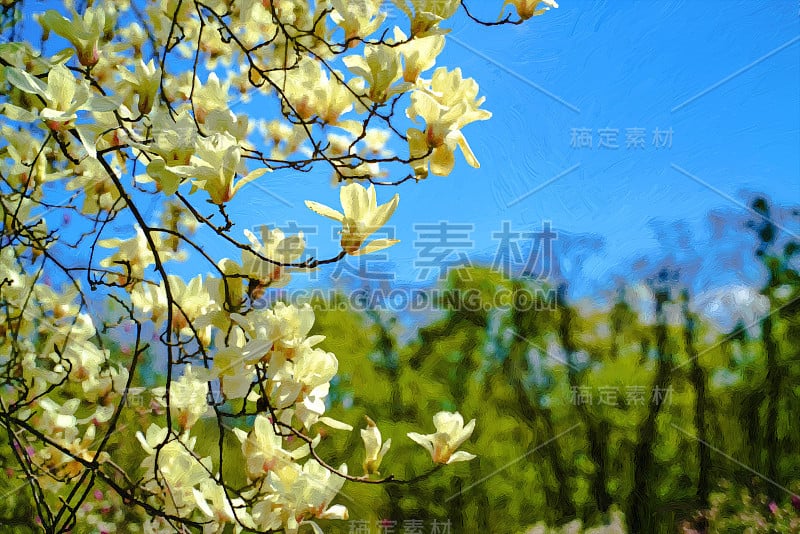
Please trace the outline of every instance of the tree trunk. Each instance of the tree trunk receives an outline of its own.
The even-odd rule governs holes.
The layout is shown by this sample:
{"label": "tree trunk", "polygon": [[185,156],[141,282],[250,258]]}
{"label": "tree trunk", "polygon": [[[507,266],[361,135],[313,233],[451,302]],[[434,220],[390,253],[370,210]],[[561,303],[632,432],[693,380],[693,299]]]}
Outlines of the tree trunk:
{"label": "tree trunk", "polygon": [[[627,516],[630,534],[649,534],[656,531],[655,514],[656,510],[653,504],[654,494],[652,490],[654,456],[653,447],[657,436],[656,427],[657,419],[666,396],[660,396],[652,398],[647,416],[639,428],[639,438],[634,451],[634,467],[633,488]],[[657,291],[656,296],[656,332],[657,368],[653,391],[666,392],[669,385],[671,370],[670,366],[671,360],[667,355],[667,330],[663,307],[668,298],[668,291]]]}
{"label": "tree trunk", "polygon": [[689,299],[688,292],[684,292],[683,299],[684,331],[684,340],[687,354],[691,361],[690,381],[696,393],[694,420],[698,439],[698,450],[699,468],[696,497],[698,502],[698,508],[705,509],[709,507],[710,477],[711,452],[707,445],[708,441],[706,422],[707,401],[706,394],[707,377],[698,360],[698,354],[695,344],[695,332],[696,318],[689,310]]}
{"label": "tree trunk", "polygon": [[[608,492],[606,483],[607,477],[607,467],[605,442],[601,438],[601,433],[597,422],[585,404],[577,402],[576,407],[579,416],[587,429],[587,437],[589,444],[589,455],[596,468],[592,481],[592,493],[597,509],[602,513],[606,513],[613,502]],[[561,295],[560,299],[561,305],[561,310],[559,328],[559,335],[561,344],[565,351],[568,364],[567,371],[570,386],[573,390],[579,387],[579,380],[574,364],[574,356],[577,349],[572,336],[573,323],[575,316],[574,311],[567,305],[565,296]]]}

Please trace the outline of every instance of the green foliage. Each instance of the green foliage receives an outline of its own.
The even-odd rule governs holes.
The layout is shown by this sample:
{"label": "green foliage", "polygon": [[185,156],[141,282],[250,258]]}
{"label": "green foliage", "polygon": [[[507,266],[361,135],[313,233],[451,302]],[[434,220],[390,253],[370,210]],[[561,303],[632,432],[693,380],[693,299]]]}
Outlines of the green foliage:
{"label": "green foliage", "polygon": [[[777,533],[795,533],[800,532],[800,506],[787,503],[779,505],[764,495],[754,497],[741,488],[737,488],[723,481],[720,485],[720,491],[711,494],[711,508],[703,514],[701,519],[694,522],[701,522],[706,525],[708,534],[723,534],[731,532],[740,532],[772,534]],[[698,531],[691,526],[693,522],[689,521],[684,526],[684,534],[693,534]]]}
{"label": "green foliage", "polygon": [[[435,521],[450,525],[452,532],[533,533],[570,532],[603,533],[631,531],[631,506],[636,492],[645,492],[647,532],[721,533],[736,532],[800,532],[800,499],[790,500],[800,489],[800,430],[796,423],[800,407],[800,305],[800,279],[791,258],[797,248],[759,240],[757,250],[769,274],[761,293],[769,300],[771,313],[754,336],[743,328],[721,333],[690,311],[691,295],[672,286],[664,293],[663,312],[650,324],[634,313],[628,287],[607,307],[568,302],[561,293],[556,307],[534,306],[527,310],[486,306],[499,291],[527,291],[544,295],[550,289],[526,280],[508,280],[485,268],[453,273],[444,290],[476,290],[481,296],[480,307],[453,302],[440,314],[414,317],[415,330],[407,331],[396,316],[379,311],[359,312],[344,309],[345,302],[313,302],[318,311],[315,332],[328,336],[322,347],[339,355],[339,373],[332,385],[330,416],[354,425],[356,432],[332,432],[323,438],[317,452],[333,465],[350,458],[363,459],[364,449],[358,431],[369,416],[392,443],[380,472],[406,481],[431,471],[431,457],[405,434],[426,429],[437,411],[458,409],[467,420],[477,418],[475,433],[462,449],[478,455],[475,460],[451,465],[409,484],[345,484],[340,499],[350,509],[350,521],[324,524],[325,532],[355,532],[358,525],[370,525],[370,532],[381,532],[377,522],[384,520],[398,532],[411,520],[421,521],[427,533]],[[28,491],[18,491],[23,474],[0,478],[2,532],[31,532],[30,517],[35,514]],[[120,467],[133,473],[143,454],[138,444],[112,439],[111,448],[123,448],[128,462]],[[239,443],[225,443],[225,462],[241,462]],[[144,407],[123,410],[121,424],[133,426]],[[9,446],[0,447],[3,469],[13,464]],[[633,460],[643,449],[650,459],[644,468]],[[653,387],[660,381],[667,389],[655,403]],[[216,436],[218,431],[210,421],[203,431]],[[351,474],[361,475],[361,465],[350,465]],[[637,472],[647,487],[635,487]]]}
{"label": "green foliage", "polygon": [[[794,422],[800,410],[797,382],[800,314],[798,274],[782,250],[766,264],[775,280],[762,292],[770,301],[771,340],[765,341],[764,323],[758,336],[748,336],[743,329],[721,333],[690,311],[691,295],[673,284],[662,290],[664,314],[650,325],[635,314],[626,290],[607,308],[571,303],[562,298],[555,309],[449,309],[435,319],[416,318],[421,325],[410,336],[389,313],[320,313],[320,333],[350,331],[349,337],[332,336],[328,349],[342,355],[331,416],[345,417],[344,405],[373,419],[393,445],[383,464],[391,467],[393,458],[402,458],[408,470],[392,473],[401,478],[411,478],[431,467],[429,455],[405,438],[405,433],[429,420],[436,411],[458,408],[466,418],[479,421],[472,439],[462,448],[479,456],[473,461],[440,471],[410,487],[388,485],[382,490],[349,486],[357,502],[369,503],[362,516],[355,507],[350,518],[373,521],[414,519],[450,521],[454,532],[523,532],[541,521],[552,526],[578,520],[587,525],[612,525],[624,510],[630,529],[632,496],[644,490],[647,515],[642,532],[679,532],[684,522],[707,516],[718,532],[739,532],[747,520],[722,520],[734,511],[743,518],[761,505],[759,499],[774,499],[782,513],[780,522],[764,504],[758,512],[776,532],[792,532],[798,516],[785,489],[800,491],[800,431]],[[533,291],[535,285],[525,280],[509,281],[486,269],[474,268],[467,277],[455,273],[445,289],[477,289],[486,303],[499,290]],[[652,459],[639,475],[647,487],[634,487],[635,455],[643,446]],[[339,437],[332,449],[353,447],[341,457],[359,452],[362,443],[353,435],[346,443]],[[757,249],[772,250],[760,238],[771,233],[760,231]],[[591,399],[575,399],[580,392],[591,393]]]}

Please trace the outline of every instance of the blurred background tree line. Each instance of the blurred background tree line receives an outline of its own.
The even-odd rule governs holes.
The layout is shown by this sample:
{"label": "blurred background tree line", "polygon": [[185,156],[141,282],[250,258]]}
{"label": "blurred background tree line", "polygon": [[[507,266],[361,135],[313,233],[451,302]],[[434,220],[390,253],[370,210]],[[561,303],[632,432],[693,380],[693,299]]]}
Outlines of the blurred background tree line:
{"label": "blurred background tree line", "polygon": [[[569,301],[565,285],[559,285],[556,307],[545,301],[528,310],[498,309],[477,312],[474,305],[455,307],[417,330],[415,340],[401,344],[396,320],[387,313],[351,314],[345,324],[337,314],[320,316],[323,328],[345,328],[354,335],[329,348],[342,355],[338,393],[377,422],[394,443],[385,465],[395,456],[419,458],[412,471],[397,474],[408,478],[424,471],[429,460],[403,438],[416,421],[424,421],[438,410],[459,408],[466,418],[477,418],[478,424],[469,448],[478,458],[419,484],[413,491],[388,487],[378,508],[378,517],[451,520],[454,532],[520,532],[541,521],[551,525],[577,519],[589,525],[614,523],[615,512],[624,512],[626,531],[646,533],[688,530],[719,532],[800,532],[800,433],[800,286],[797,267],[798,240],[780,239],[766,200],[757,198],[751,205],[755,255],[767,274],[759,292],[769,303],[767,314],[754,324],[737,323],[730,332],[718,332],[693,311],[691,291],[682,285],[679,272],[663,269],[646,282],[653,296],[651,321],[635,311],[625,286],[610,307],[587,307]],[[447,286],[453,289],[478,288],[488,304],[499,288],[536,294],[526,280],[509,280],[490,270],[473,268],[469,273],[453,272]],[[374,498],[363,494],[356,500],[372,503]],[[359,447],[357,436],[352,436],[350,446]],[[363,392],[357,397],[347,397],[350,391]],[[394,426],[389,421],[409,421]]]}
{"label": "blurred background tree line", "polygon": [[[392,533],[415,532],[615,532],[659,533],[664,532],[800,532],[800,316],[799,241],[774,223],[769,202],[759,197],[749,206],[754,257],[763,269],[763,283],[756,290],[767,307],[752,324],[739,323],[724,332],[697,313],[693,294],[677,269],[661,268],[645,281],[626,280],[608,305],[571,301],[566,281],[550,286],[528,278],[510,279],[493,270],[477,267],[452,271],[443,288],[455,295],[478,291],[485,306],[451,301],[427,321],[409,328],[392,311],[349,311],[347,294],[338,302],[317,303],[316,334],[331,334],[322,346],[339,357],[339,374],[333,386],[329,415],[363,429],[367,415],[393,443],[380,471],[408,480],[431,469],[430,456],[405,435],[428,423],[439,410],[459,410],[467,420],[477,418],[476,431],[463,448],[479,457],[437,472],[410,486],[345,484],[341,499],[351,512],[350,521],[325,524],[326,532]],[[0,477],[0,532],[35,532],[30,495],[5,439],[0,451],[5,477]],[[364,450],[358,431],[326,435],[319,450],[333,465]],[[536,295],[543,300],[525,308],[491,306],[498,291]],[[101,492],[87,506],[104,506],[116,516],[134,513]],[[143,455],[136,443],[116,443],[128,453],[132,473]],[[124,412],[127,425],[155,406],[146,404]],[[647,288],[646,314],[636,307],[637,286]],[[240,459],[239,444],[229,443],[231,462]],[[153,382],[141,365],[140,384]],[[85,525],[77,531],[97,532],[97,526]]]}

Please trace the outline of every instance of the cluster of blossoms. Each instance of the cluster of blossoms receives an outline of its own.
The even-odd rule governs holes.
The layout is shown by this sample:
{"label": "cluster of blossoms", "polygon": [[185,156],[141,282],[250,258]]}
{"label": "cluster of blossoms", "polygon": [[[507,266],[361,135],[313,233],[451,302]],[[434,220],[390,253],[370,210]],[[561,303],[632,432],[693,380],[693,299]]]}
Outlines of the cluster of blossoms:
{"label": "cluster of blossoms", "polygon": [[[282,528],[293,533],[304,523],[319,531],[314,519],[346,519],[347,511],[343,505],[330,505],[349,474],[346,463],[334,470],[310,455],[324,433],[309,437],[319,423],[343,431],[353,431],[352,426],[325,416],[327,394],[338,365],[335,355],[317,346],[325,337],[310,334],[315,319],[312,307],[277,304],[273,309],[252,311],[246,314],[224,313],[220,293],[210,289],[210,281],[197,277],[188,284],[170,276],[176,307],[185,318],[172,324],[174,330],[185,335],[190,324],[202,325],[215,335],[196,335],[206,346],[213,365],[208,368],[185,364],[170,385],[169,401],[165,386],[154,390],[156,401],[171,415],[172,427],[152,422],[147,430],[136,434],[145,455],[141,463],[141,489],[147,500],[170,516],[193,519],[203,523],[205,532],[221,532],[227,524],[263,531]],[[109,453],[98,448],[107,425],[115,417],[122,396],[131,390],[128,369],[112,361],[108,349],[102,349],[90,315],[78,312],[74,290],[57,291],[20,273],[12,248],[4,248],[0,260],[0,275],[4,305],[2,346],[3,364],[14,362],[15,377],[26,389],[4,390],[0,400],[18,418],[31,422],[40,434],[25,444],[31,463],[61,482],[47,487],[57,495],[72,477],[79,476],[88,461],[102,466],[111,461]],[[240,442],[247,485],[234,489],[221,482],[220,473],[211,456],[201,457],[194,452],[198,436],[192,432],[201,418],[214,415],[208,397],[216,383],[227,401],[243,400],[243,412],[256,413],[251,425],[229,428]],[[464,427],[461,415],[442,412],[433,419],[438,432],[427,437],[412,433],[408,436],[426,447],[437,464],[469,459],[473,456],[456,450],[470,435],[475,421]],[[162,287],[139,283],[130,291],[136,318],[160,328],[167,318]],[[361,433],[366,452],[361,478],[376,475],[392,440],[383,441],[376,424],[370,420]],[[157,517],[147,520],[147,532],[172,532],[169,522]],[[46,396],[56,389],[62,401]]]}
{"label": "cluster of blossoms", "polygon": [[[80,12],[50,10],[37,16],[45,41],[67,46],[50,57],[24,42],[0,44],[1,115],[0,182],[0,412],[25,476],[49,479],[35,491],[41,519],[51,531],[68,530],[78,518],[106,533],[131,517],[109,513],[108,507],[130,505],[143,514],[142,532],[174,532],[181,524],[212,532],[320,529],[315,519],[346,519],[346,507],[332,503],[346,480],[375,482],[389,446],[372,420],[360,430],[365,449],[362,475],[328,465],[314,450],[330,429],[353,432],[353,426],[326,416],[337,357],[319,346],[325,338],[311,333],[315,318],[311,307],[279,304],[267,310],[247,307],[253,296],[288,283],[292,272],[387,248],[397,240],[369,238],[396,212],[398,195],[379,205],[375,186],[389,174],[384,165],[399,165],[413,179],[452,173],[457,148],[471,167],[479,164],[461,130],[470,123],[489,118],[476,82],[455,69],[434,66],[446,42],[445,23],[463,3],[459,0],[392,0],[409,24],[381,30],[387,20],[383,0],[164,1],[96,3]],[[327,261],[304,258],[305,238],[266,227],[237,240],[226,208],[245,186],[280,171],[304,172],[316,164],[328,165],[341,190],[341,211],[309,200],[306,207],[341,224],[340,253]],[[108,444],[131,417],[125,401],[141,380],[138,365],[149,348],[142,335],[151,328],[167,371],[150,407],[135,413],[141,460],[133,476],[121,467]],[[445,464],[474,458],[458,448],[473,434],[474,420],[466,424],[459,413],[441,412],[434,417],[435,434],[407,434],[428,451],[434,463]],[[277,101],[278,119],[255,120],[230,108],[233,97]],[[98,290],[124,312],[114,323],[88,312],[90,291]],[[168,269],[188,257],[205,259],[213,273],[184,280]],[[201,229],[238,253],[219,260],[190,238]],[[240,463],[202,452],[228,438],[239,440]],[[555,4],[545,1],[508,0],[523,21]],[[44,218],[53,211],[83,218],[75,236]],[[109,331],[135,332],[134,347],[115,351],[108,347]],[[162,202],[161,221],[149,223],[141,208],[145,198]],[[87,481],[105,486],[95,504],[83,503],[90,490],[75,490]],[[128,238],[102,235],[110,222],[128,222]],[[407,157],[394,155],[388,146],[397,140]],[[406,125],[397,124],[397,106],[405,106]],[[69,195],[68,201],[50,202],[54,190]],[[203,419],[214,422],[216,436],[209,437]],[[45,270],[53,270],[63,287],[57,289]],[[63,258],[80,250],[77,265]]]}

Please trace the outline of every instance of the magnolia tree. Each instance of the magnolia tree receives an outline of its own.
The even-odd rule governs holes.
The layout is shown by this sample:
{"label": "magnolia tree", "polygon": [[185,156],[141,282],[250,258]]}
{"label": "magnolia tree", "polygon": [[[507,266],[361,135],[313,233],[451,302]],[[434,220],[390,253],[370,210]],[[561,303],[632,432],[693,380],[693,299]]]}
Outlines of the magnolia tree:
{"label": "magnolia tree", "polygon": [[[211,532],[321,531],[316,519],[347,519],[346,506],[332,504],[345,481],[368,484],[400,483],[381,462],[390,445],[371,419],[359,430],[365,449],[362,465],[331,465],[317,449],[328,432],[354,432],[352,425],[325,416],[329,386],[337,371],[337,356],[318,347],[323,337],[310,334],[315,314],[309,305],[254,306],[264,291],[287,284],[291,274],[390,247],[396,240],[370,238],[398,208],[398,194],[379,202],[377,188],[451,173],[458,153],[474,168],[479,166],[461,128],[489,118],[476,82],[459,69],[435,65],[446,41],[448,21],[458,13],[481,25],[518,24],[557,5],[550,0],[506,0],[484,21],[461,0],[177,0],[67,4],[26,18],[24,3],[2,0],[4,44],[0,45],[1,124],[0,158],[0,424],[16,464],[6,471],[31,493],[44,531]],[[329,169],[341,190],[341,210],[308,200],[308,209],[341,224],[341,251],[329,258],[308,258],[303,237],[264,226],[259,235],[237,227],[226,209],[247,183],[268,182],[275,172],[299,175],[320,167]],[[440,412],[433,419],[434,434],[408,433],[431,454],[433,469],[474,456],[459,449],[475,428],[457,413]],[[146,381],[158,380],[152,405],[134,406],[128,400]],[[232,101],[251,101],[265,116],[236,114],[230,109]],[[200,274],[186,282],[175,269],[189,257]],[[134,443],[144,460],[128,468],[130,454],[111,444]],[[222,451],[231,439],[242,452],[236,461]],[[113,312],[91,313],[91,305],[113,301]],[[214,420],[215,433],[197,431],[200,421]],[[128,332],[127,342],[111,346],[116,331]],[[143,207],[149,202],[160,206],[154,217]],[[215,251],[233,251],[232,258],[216,257]],[[164,364],[145,362],[149,353]],[[109,229],[129,227],[128,236]]]}

